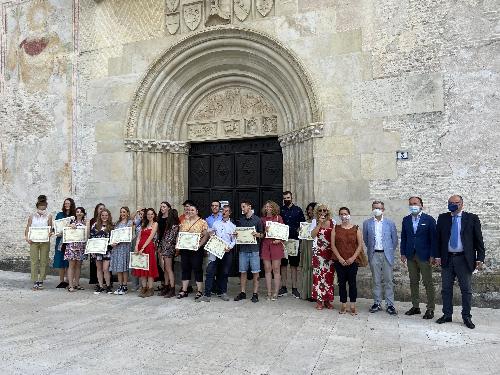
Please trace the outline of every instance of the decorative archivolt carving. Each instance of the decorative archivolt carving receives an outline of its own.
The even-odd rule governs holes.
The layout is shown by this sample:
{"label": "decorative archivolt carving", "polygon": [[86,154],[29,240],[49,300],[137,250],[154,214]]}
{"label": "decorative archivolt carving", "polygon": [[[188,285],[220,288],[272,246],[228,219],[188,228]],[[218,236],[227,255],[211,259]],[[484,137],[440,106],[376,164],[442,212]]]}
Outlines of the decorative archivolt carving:
{"label": "decorative archivolt carving", "polygon": [[[260,53],[269,54],[269,61],[280,61],[279,69],[284,71],[289,76],[299,83],[300,96],[294,98],[292,102],[283,104],[293,110],[293,106],[303,102],[303,108],[306,108],[305,115],[309,123],[321,121],[322,113],[320,109],[320,104],[314,89],[316,85],[306,71],[299,59],[286,47],[279,41],[262,32],[231,26],[219,26],[209,30],[201,30],[186,37],[165,51],[155,62],[150,65],[142,79],[133,97],[129,110],[125,134],[126,138],[133,138],[137,137],[139,127],[143,127],[147,124],[140,114],[157,104],[153,99],[155,95],[151,88],[155,82],[168,80],[168,66],[180,55],[187,55],[186,59],[190,59],[189,51],[200,45],[207,45],[206,54],[210,53],[212,49],[219,45],[229,46],[236,42],[240,47],[242,39],[246,41],[245,47],[241,49],[241,53],[247,53],[258,47]],[[154,123],[158,120],[148,115],[148,121]],[[197,69],[192,63],[193,69]]]}
{"label": "decorative archivolt carving", "polygon": [[126,151],[133,152],[139,152],[162,153],[166,152],[188,154],[189,152],[189,143],[180,141],[161,140],[139,139],[125,139],[124,144],[125,142]]}
{"label": "decorative archivolt carving", "polygon": [[323,137],[324,129],[324,125],[321,121],[317,123],[313,123],[308,126],[283,135],[278,138],[281,146],[284,147],[304,142],[313,138],[318,138]]}
{"label": "decorative archivolt carving", "polygon": [[206,138],[210,138],[215,139],[217,136],[217,122],[203,122],[199,123],[188,123],[188,139]]}
{"label": "decorative archivolt carving", "polygon": [[205,22],[205,26],[211,26],[229,24],[231,21],[231,16],[222,10],[220,0],[209,0],[210,4],[210,9],[209,9],[207,18]]}

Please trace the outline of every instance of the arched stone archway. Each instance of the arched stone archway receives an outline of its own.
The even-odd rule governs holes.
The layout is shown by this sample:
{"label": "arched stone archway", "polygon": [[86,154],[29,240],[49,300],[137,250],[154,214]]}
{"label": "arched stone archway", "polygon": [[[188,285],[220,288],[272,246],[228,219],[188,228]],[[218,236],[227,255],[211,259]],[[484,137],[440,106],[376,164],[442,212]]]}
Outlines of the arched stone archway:
{"label": "arched stone archway", "polygon": [[284,187],[295,192],[299,203],[313,198],[313,137],[321,137],[323,128],[321,107],[316,96],[313,82],[296,56],[279,42],[261,32],[233,27],[218,27],[194,34],[182,40],[164,52],[148,69],[134,95],[127,121],[125,140],[127,150],[134,153],[134,164],[137,204],[146,205],[167,198],[178,206],[187,195],[187,155],[190,142],[222,140],[269,136],[278,136],[283,149]]}

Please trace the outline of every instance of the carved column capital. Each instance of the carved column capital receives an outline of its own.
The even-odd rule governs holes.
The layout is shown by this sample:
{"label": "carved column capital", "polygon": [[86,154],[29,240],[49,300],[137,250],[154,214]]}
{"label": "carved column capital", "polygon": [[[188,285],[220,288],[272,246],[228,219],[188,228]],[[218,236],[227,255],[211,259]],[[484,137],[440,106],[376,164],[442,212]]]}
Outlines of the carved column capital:
{"label": "carved column capital", "polygon": [[189,154],[189,143],[181,141],[161,140],[139,139],[125,139],[124,142],[127,152],[138,152],[161,153],[165,153],[167,152],[172,153]]}
{"label": "carved column capital", "polygon": [[315,138],[319,138],[323,137],[324,129],[324,123],[320,122],[312,123],[310,125],[285,134],[279,137],[280,146],[284,147],[304,142],[310,139]]}

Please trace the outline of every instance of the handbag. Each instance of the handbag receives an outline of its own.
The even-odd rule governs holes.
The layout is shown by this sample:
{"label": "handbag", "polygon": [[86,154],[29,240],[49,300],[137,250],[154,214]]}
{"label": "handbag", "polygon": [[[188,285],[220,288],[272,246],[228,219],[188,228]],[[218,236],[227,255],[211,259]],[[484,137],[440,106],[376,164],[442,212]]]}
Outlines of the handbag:
{"label": "handbag", "polygon": [[358,254],[357,259],[359,267],[367,267],[368,265],[368,259],[366,254],[364,250],[365,249],[361,249],[360,253]]}

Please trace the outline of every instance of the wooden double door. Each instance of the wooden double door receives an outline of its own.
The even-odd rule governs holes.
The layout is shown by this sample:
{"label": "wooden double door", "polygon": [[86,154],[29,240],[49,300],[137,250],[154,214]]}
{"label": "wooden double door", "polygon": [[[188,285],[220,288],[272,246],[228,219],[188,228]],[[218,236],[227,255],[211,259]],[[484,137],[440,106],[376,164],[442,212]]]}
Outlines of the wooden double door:
{"label": "wooden double door", "polygon": [[200,216],[207,217],[210,213],[210,204],[212,200],[228,201],[233,209],[233,217],[238,219],[241,201],[248,200],[252,203],[256,214],[260,217],[260,210],[265,200],[273,200],[281,206],[283,186],[283,161],[281,148],[277,138],[260,138],[250,140],[214,142],[208,143],[191,143],[189,158],[189,175],[188,186],[189,198],[200,204]]}

